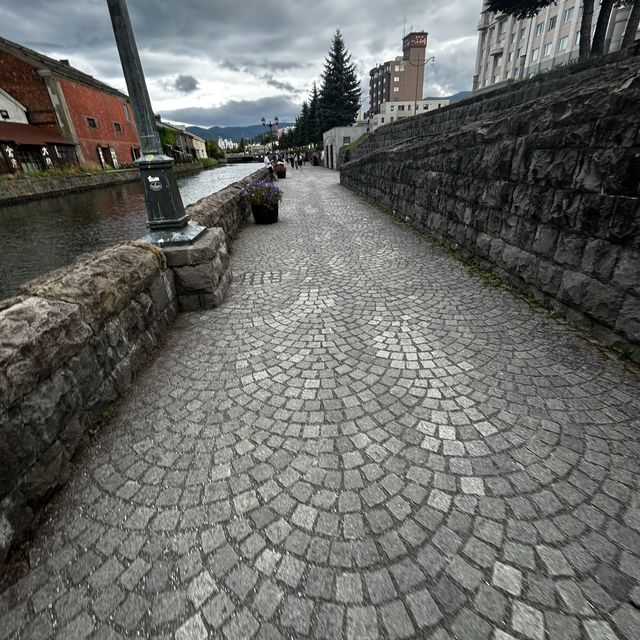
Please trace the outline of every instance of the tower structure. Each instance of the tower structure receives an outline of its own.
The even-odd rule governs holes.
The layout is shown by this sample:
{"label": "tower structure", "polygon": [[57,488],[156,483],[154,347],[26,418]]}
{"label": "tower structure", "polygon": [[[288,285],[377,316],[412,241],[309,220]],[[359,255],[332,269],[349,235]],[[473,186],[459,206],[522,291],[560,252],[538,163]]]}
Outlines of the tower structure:
{"label": "tower structure", "polygon": [[371,114],[376,114],[380,112],[380,106],[386,102],[398,102],[417,101],[422,99],[428,33],[424,31],[413,31],[403,37],[403,55],[378,65],[370,70],[369,98]]}

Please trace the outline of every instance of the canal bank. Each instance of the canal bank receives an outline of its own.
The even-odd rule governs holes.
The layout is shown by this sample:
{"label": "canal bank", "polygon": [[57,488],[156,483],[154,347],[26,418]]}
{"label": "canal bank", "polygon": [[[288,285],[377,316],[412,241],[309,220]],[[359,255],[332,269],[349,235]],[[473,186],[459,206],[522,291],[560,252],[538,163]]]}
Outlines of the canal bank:
{"label": "canal bank", "polygon": [[[0,234],[3,239],[3,249],[0,253],[0,300],[14,295],[21,284],[67,264],[83,253],[101,250],[116,243],[143,237],[147,232],[147,216],[141,182],[136,181],[72,193],[0,207]],[[178,185],[186,207],[246,177],[261,167],[256,164],[227,165],[227,166],[178,177]]]}
{"label": "canal bank", "polygon": [[[93,173],[30,177],[19,176],[14,179],[0,179],[0,207],[35,200],[77,192],[123,184],[139,180],[140,174],[137,168],[103,171]],[[175,175],[182,176],[195,174],[203,170],[203,166],[199,163],[179,164],[175,166]]]}

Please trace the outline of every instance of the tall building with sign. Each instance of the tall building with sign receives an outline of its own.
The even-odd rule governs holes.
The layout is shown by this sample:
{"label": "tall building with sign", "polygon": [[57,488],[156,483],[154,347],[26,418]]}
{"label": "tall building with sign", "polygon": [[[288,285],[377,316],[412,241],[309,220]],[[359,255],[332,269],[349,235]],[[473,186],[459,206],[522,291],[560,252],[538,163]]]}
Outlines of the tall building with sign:
{"label": "tall building with sign", "polygon": [[415,31],[406,35],[403,39],[403,56],[397,57],[393,60],[382,63],[370,70],[369,98],[370,106],[370,114],[379,114],[382,103],[393,102],[412,102],[416,103],[422,99],[428,33],[423,31]]}

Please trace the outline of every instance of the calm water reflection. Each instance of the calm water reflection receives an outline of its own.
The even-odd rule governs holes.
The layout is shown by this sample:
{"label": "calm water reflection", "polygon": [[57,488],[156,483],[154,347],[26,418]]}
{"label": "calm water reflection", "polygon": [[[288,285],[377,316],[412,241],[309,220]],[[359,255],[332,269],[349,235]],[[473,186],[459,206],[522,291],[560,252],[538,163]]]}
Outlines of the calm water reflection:
{"label": "calm water reflection", "polygon": [[[81,253],[98,250],[118,242],[138,238],[146,233],[146,212],[141,184],[135,182],[12,206],[0,208],[0,299],[14,295],[20,284],[70,262]],[[185,205],[190,204],[256,171],[259,167],[255,163],[227,166],[179,179],[178,183]]]}

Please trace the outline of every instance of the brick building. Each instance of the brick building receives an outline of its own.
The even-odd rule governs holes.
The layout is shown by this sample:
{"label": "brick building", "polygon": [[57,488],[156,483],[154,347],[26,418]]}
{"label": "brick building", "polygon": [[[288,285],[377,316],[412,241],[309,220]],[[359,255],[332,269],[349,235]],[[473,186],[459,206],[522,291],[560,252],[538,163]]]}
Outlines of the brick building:
{"label": "brick building", "polygon": [[422,31],[408,33],[403,39],[403,55],[379,65],[370,70],[369,92],[370,114],[379,114],[382,103],[412,101],[416,102],[422,99],[426,50],[428,33]]}
{"label": "brick building", "polygon": [[74,145],[77,159],[81,164],[107,167],[133,163],[140,151],[140,144],[135,125],[133,111],[128,97],[123,93],[70,66],[67,60],[55,60],[13,42],[0,38],[0,87],[16,101],[24,106],[28,124],[34,126]]}

